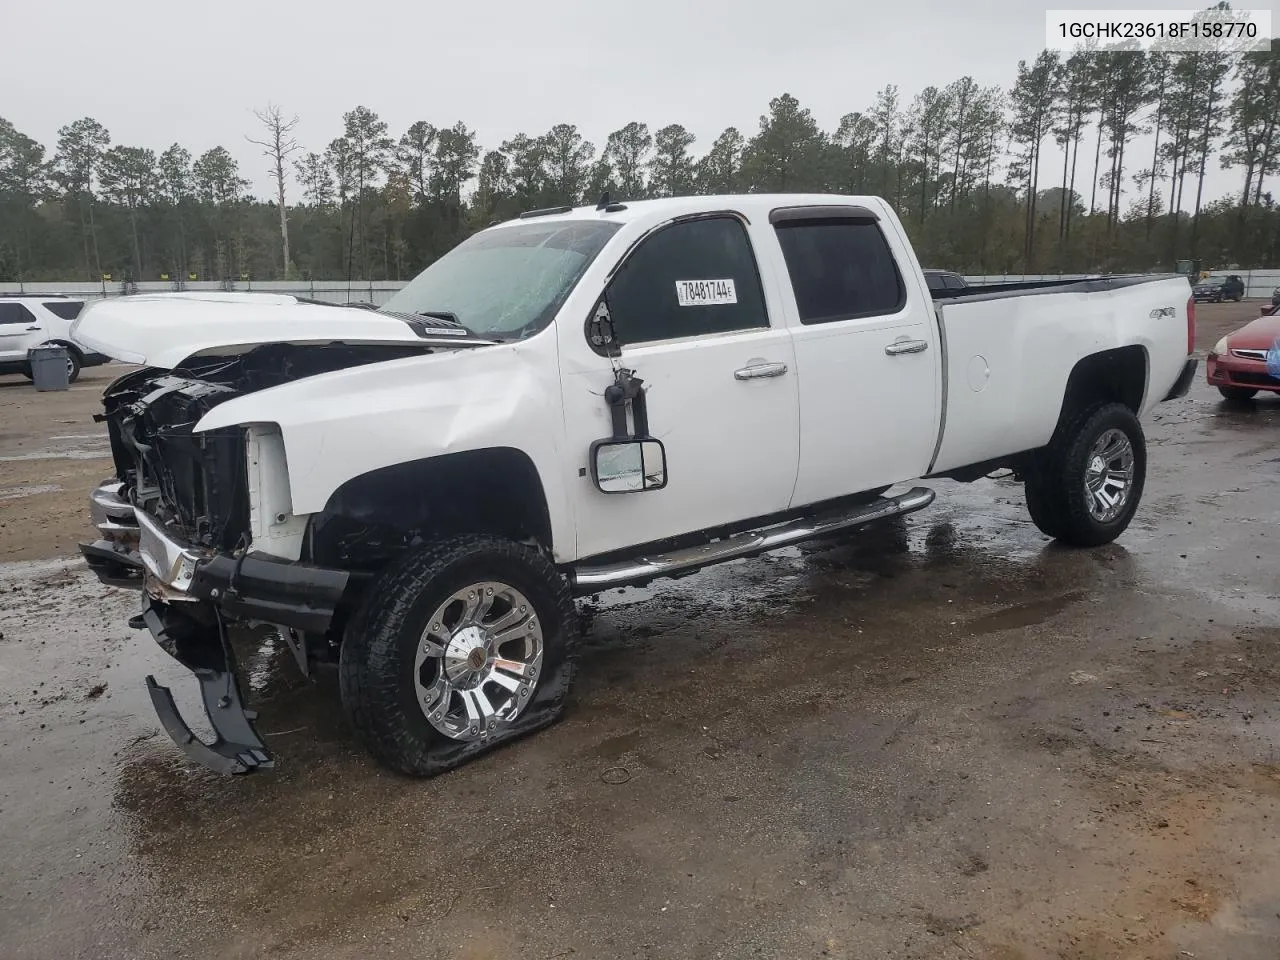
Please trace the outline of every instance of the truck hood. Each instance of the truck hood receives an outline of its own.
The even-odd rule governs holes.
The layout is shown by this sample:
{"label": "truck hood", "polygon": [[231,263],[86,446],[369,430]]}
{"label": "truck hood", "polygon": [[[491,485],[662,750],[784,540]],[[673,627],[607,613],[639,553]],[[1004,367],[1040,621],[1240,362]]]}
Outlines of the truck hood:
{"label": "truck hood", "polygon": [[288,295],[244,293],[175,293],[131,296],[91,302],[71,326],[70,337],[90,349],[125,362],[170,370],[199,353],[237,354],[264,344],[344,344],[418,346],[426,350],[488,343],[459,328],[431,326],[411,318],[364,309],[307,302]]}

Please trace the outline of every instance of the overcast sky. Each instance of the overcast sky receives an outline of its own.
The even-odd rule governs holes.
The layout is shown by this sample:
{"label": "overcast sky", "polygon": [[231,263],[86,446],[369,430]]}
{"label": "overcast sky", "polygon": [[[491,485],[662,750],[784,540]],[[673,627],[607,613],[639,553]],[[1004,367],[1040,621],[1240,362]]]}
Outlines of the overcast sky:
{"label": "overcast sky", "polygon": [[[599,148],[609,132],[634,119],[655,128],[678,121],[699,137],[693,151],[700,154],[728,124],[750,136],[771,97],[790,91],[830,131],[844,113],[868,107],[879,87],[898,84],[904,105],[923,87],[971,75],[979,84],[1011,85],[1019,59],[1033,60],[1044,44],[1045,8],[1011,0],[903,0],[875,4],[845,0],[489,0],[485,3],[300,0],[177,2],[173,0],[42,0],[0,0],[3,34],[24,42],[6,43],[0,61],[0,114],[53,151],[59,126],[88,115],[107,126],[114,142],[162,149],[177,140],[195,154],[220,143],[233,152],[260,195],[268,194],[264,162],[243,136],[256,130],[252,109],[273,101],[302,119],[295,133],[306,149],[319,151],[341,131],[341,113],[360,103],[380,114],[396,137],[419,118],[442,127],[463,119],[489,149],[520,130],[536,136],[558,122],[572,122]],[[1213,197],[1241,187],[1242,173],[1218,171],[1215,163],[1206,187]],[[1076,6],[1140,8],[1179,6],[1168,1],[1090,2]]]}

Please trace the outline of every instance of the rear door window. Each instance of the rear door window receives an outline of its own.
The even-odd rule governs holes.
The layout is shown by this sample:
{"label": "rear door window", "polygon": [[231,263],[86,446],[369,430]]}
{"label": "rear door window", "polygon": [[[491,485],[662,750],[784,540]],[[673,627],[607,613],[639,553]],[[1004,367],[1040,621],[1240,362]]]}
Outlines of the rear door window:
{"label": "rear door window", "polygon": [[790,276],[802,324],[807,325],[896,313],[904,306],[906,298],[905,286],[888,244],[876,222],[862,219],[779,222],[776,230]]}
{"label": "rear door window", "polygon": [[755,257],[743,225],[735,217],[723,216],[674,223],[646,238],[625,261],[610,284],[607,297],[614,334],[621,345],[635,344],[769,327],[769,321]]}
{"label": "rear door window", "polygon": [[945,278],[947,289],[959,290],[964,289],[966,285],[963,279],[957,275],[947,275]]}
{"label": "rear door window", "polygon": [[83,301],[63,300],[44,302],[41,304],[51,312],[62,319],[69,320],[74,320],[78,315],[83,307]]}
{"label": "rear door window", "polygon": [[22,303],[0,301],[0,325],[15,325],[20,324],[33,325],[37,322],[35,317]]}

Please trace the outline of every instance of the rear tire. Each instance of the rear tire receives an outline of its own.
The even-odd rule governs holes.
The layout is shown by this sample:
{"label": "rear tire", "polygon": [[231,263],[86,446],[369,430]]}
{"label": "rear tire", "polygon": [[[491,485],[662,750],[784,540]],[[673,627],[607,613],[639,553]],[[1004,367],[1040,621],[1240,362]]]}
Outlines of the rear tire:
{"label": "rear tire", "polygon": [[1252,400],[1259,391],[1257,389],[1240,387],[1220,386],[1218,389],[1223,398],[1229,401],[1236,402],[1246,402]]}
{"label": "rear tire", "polygon": [[411,776],[432,777],[497,746],[550,724],[560,718],[573,672],[572,654],[578,637],[578,622],[567,580],[538,549],[493,536],[471,535],[439,541],[409,555],[378,577],[347,629],[338,661],[342,704],[359,738],[381,764]]}
{"label": "rear tire", "polygon": [[68,348],[67,354],[68,378],[68,383],[75,383],[79,378],[81,371],[81,362],[78,352]]}
{"label": "rear tire", "polygon": [[1146,461],[1145,436],[1137,416],[1124,404],[1114,403],[1088,408],[1055,434],[1048,447],[1040,452],[1026,478],[1025,493],[1031,518],[1041,531],[1066,545],[1086,547],[1112,542],[1127,528],[1139,504],[1145,483]]}

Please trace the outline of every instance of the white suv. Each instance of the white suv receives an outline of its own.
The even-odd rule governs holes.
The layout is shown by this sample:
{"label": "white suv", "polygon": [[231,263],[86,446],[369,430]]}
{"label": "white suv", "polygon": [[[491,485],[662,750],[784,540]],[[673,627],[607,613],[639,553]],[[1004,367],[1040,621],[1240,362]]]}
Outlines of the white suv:
{"label": "white suv", "polygon": [[68,333],[70,325],[84,307],[85,300],[59,295],[22,295],[0,294],[0,373],[20,373],[31,378],[30,351],[37,346],[54,344],[66,347],[68,355],[68,374],[70,383],[77,379],[82,368],[106,363],[110,358],[102,354],[93,352],[73,341]]}

